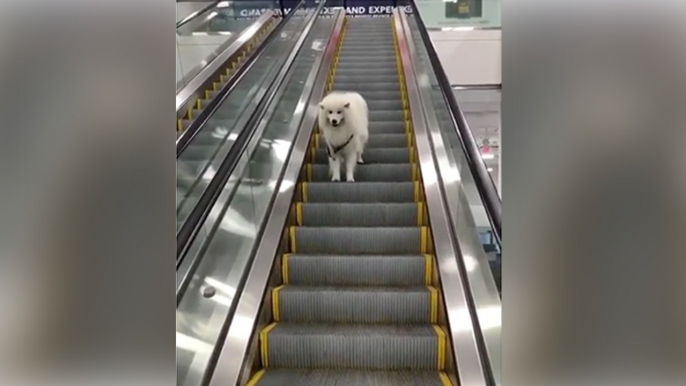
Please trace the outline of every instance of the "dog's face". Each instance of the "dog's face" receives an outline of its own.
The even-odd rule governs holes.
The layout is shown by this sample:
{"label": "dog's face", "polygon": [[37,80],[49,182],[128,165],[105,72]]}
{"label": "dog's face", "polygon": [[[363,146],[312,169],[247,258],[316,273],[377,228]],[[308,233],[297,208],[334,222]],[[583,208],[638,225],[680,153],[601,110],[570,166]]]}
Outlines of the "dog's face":
{"label": "dog's face", "polygon": [[337,127],[344,123],[345,119],[346,112],[350,106],[349,102],[340,101],[332,100],[325,100],[320,103],[320,108],[325,115],[328,123],[333,127]]}

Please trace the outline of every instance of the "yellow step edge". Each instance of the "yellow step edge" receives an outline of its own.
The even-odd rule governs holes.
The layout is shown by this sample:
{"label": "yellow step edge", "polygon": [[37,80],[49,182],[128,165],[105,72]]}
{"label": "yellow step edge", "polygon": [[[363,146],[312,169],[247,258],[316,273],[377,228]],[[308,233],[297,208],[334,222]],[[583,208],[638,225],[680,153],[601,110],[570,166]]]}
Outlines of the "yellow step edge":
{"label": "yellow step edge", "polygon": [[201,109],[201,100],[199,97],[196,101],[196,107],[198,110]]}
{"label": "yellow step edge", "polygon": [[427,286],[428,289],[430,293],[430,321],[432,324],[436,324],[438,320],[438,291],[435,287],[431,286]]}
{"label": "yellow step edge", "polygon": [[291,226],[289,229],[289,239],[291,250],[292,253],[296,253],[296,228],[295,226]]}
{"label": "yellow step edge", "polygon": [[445,356],[446,344],[446,334],[442,327],[437,325],[433,325],[434,329],[436,333],[438,342],[437,346],[438,356],[437,354],[438,359],[437,363],[439,372],[445,370],[445,360],[446,354]]}
{"label": "yellow step edge", "polygon": [[205,99],[210,99],[210,92],[209,90],[205,90],[204,95],[205,93]]}
{"label": "yellow step edge", "polygon": [[423,226],[423,211],[424,213],[423,207],[423,203],[421,202],[417,202],[417,225],[419,226]]}
{"label": "yellow step edge", "polygon": [[289,284],[289,270],[288,265],[289,259],[291,254],[284,254],[282,257],[282,280],[284,284]]}
{"label": "yellow step edge", "polygon": [[411,164],[411,180],[414,181],[418,181],[417,174],[417,165],[415,164]]}
{"label": "yellow step edge", "polygon": [[269,332],[275,328],[278,323],[274,322],[263,329],[260,333],[261,358],[263,367],[268,367],[268,361],[269,357],[268,352],[268,336]]}
{"label": "yellow step edge", "polygon": [[297,203],[296,204],[296,221],[297,225],[302,226],[303,224],[303,214],[302,210],[303,210],[302,204],[303,203],[299,202]]}
{"label": "yellow step edge", "polygon": [[419,202],[420,200],[420,185],[419,181],[414,181],[414,202]]}
{"label": "yellow step edge", "polygon": [[264,375],[266,371],[266,369],[261,369],[253,375],[253,376],[246,385],[247,386],[255,386],[261,379]]}
{"label": "yellow step edge", "polygon": [[409,150],[409,159],[410,163],[415,163],[415,156],[414,147],[411,147],[407,150]]}
{"label": "yellow step edge", "polygon": [[425,283],[428,287],[432,284],[433,274],[433,256],[429,254],[424,254],[425,262]]}
{"label": "yellow step edge", "polygon": [[182,131],[183,129],[183,120],[181,119],[177,119],[177,131]]}
{"label": "yellow step edge", "polygon": [[428,227],[424,226],[420,227],[420,247],[421,253],[428,253]]}
{"label": "yellow step edge", "polygon": [[308,164],[306,165],[307,181],[310,182],[312,181],[312,172],[313,174],[312,168],[312,164]]}
{"label": "yellow step edge", "polygon": [[276,322],[280,321],[280,298],[279,293],[282,288],[286,285],[282,285],[272,289],[272,308],[273,318]]}
{"label": "yellow step edge", "polygon": [[307,182],[303,182],[302,185],[302,196],[303,202],[308,202],[308,187]]}
{"label": "yellow step edge", "polygon": [[440,378],[443,386],[453,386],[452,382],[449,377],[445,372],[440,372],[439,375]]}

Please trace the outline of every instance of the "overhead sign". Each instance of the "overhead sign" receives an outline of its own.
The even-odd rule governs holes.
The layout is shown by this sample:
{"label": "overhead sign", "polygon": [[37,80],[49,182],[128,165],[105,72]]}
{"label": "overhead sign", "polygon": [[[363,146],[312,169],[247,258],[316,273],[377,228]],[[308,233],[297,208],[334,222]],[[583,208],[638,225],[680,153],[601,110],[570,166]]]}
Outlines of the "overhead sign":
{"label": "overhead sign", "polygon": [[[346,14],[355,17],[382,17],[392,15],[393,10],[396,6],[397,0],[346,0]],[[224,17],[236,19],[253,19],[258,17],[266,11],[271,10],[280,15],[282,9],[269,6],[272,2],[257,1],[259,2],[233,2],[229,7],[222,9],[221,13]],[[325,15],[333,15],[335,11],[344,7],[324,7],[323,11]],[[314,8],[318,4],[313,0],[308,0],[305,5],[309,8]],[[398,6],[398,8],[408,13],[411,13],[411,6]],[[284,12],[289,13],[292,7],[286,7]]]}

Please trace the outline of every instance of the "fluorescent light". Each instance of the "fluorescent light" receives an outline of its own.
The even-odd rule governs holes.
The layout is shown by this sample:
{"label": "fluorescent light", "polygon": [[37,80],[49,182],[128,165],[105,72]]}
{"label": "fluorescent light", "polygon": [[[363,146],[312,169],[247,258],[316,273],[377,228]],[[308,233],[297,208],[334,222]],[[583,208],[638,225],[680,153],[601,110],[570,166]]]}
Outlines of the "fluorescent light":
{"label": "fluorescent light", "polygon": [[229,7],[229,2],[227,1],[222,1],[218,3],[216,7],[219,8],[224,8]]}
{"label": "fluorescent light", "polygon": [[482,154],[482,158],[485,159],[493,159],[495,158],[494,154],[490,153],[485,153],[487,154]]}
{"label": "fluorescent light", "polygon": [[493,170],[493,168],[487,168],[488,173],[489,172],[492,172]]}

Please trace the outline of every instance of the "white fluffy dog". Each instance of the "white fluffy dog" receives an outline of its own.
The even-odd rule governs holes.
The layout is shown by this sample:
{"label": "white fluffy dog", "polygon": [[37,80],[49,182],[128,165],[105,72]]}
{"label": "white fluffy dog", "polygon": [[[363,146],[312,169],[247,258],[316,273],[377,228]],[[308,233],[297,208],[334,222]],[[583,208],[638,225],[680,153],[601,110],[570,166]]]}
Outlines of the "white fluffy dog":
{"label": "white fluffy dog", "polygon": [[318,117],[318,124],[326,143],[330,173],[333,181],[340,181],[340,175],[341,161],[345,160],[346,180],[350,182],[354,180],[354,172],[356,163],[363,163],[362,155],[368,139],[368,107],[366,101],[359,93],[349,92],[333,92],[325,97],[321,102]]}

